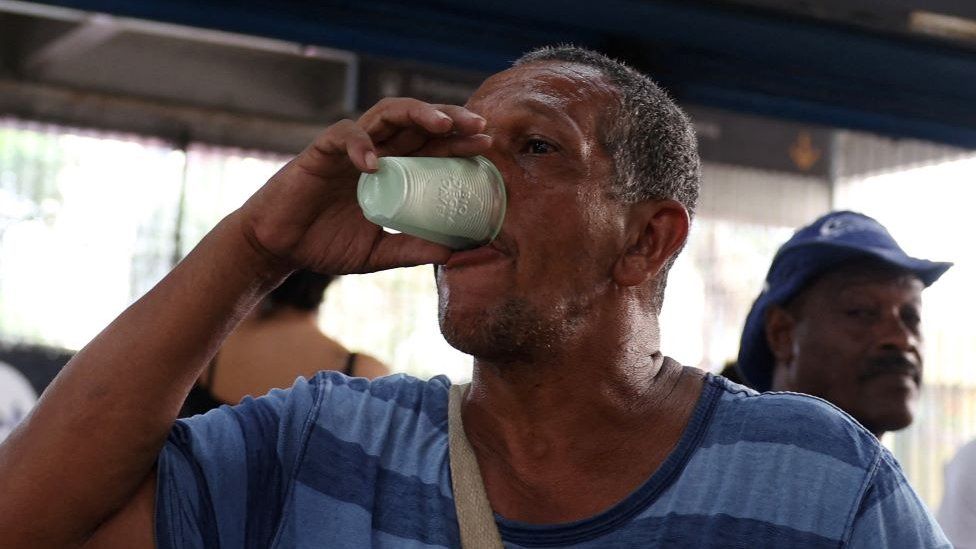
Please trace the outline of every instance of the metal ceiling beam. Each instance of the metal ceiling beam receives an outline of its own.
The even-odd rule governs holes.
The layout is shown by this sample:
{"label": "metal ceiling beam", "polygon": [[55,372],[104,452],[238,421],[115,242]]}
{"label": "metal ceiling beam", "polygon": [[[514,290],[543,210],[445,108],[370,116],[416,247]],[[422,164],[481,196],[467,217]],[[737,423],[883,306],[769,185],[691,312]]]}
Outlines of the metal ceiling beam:
{"label": "metal ceiling beam", "polygon": [[[177,144],[190,141],[292,154],[297,153],[321,131],[321,124],[267,116],[180,105],[164,102],[100,92],[66,89],[55,85],[31,83],[0,78],[0,112],[18,118],[81,127],[96,127],[102,129],[158,137]],[[344,113],[335,113],[334,119]]]}
{"label": "metal ceiling beam", "polygon": [[112,16],[101,14],[94,14],[86,18],[74,27],[44,44],[26,56],[21,63],[21,69],[28,74],[42,72],[46,66],[64,62],[83,54],[108,40],[119,33],[121,29]]}
{"label": "metal ceiling beam", "polygon": [[697,100],[710,104],[901,135],[938,140],[976,148],[976,105],[970,100],[976,87],[976,53],[927,40],[877,34],[844,26],[751,11],[747,13],[714,5],[644,0],[535,0],[484,0],[474,3],[439,0],[373,0],[367,3],[350,0],[253,0],[245,4],[223,0],[60,0],[50,4],[274,38],[483,71],[500,70],[525,50],[545,43],[572,42],[601,49],[628,60],[659,78],[682,100]]}

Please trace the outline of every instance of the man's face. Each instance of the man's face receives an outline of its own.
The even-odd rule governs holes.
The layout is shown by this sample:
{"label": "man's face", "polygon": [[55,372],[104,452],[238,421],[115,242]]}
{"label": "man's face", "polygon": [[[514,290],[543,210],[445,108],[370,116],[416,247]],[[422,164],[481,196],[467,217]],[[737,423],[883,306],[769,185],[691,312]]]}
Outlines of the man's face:
{"label": "man's face", "polygon": [[787,310],[793,318],[791,357],[784,373],[782,364],[777,367],[785,383],[777,387],[822,397],[846,411],[876,435],[908,426],[912,421],[922,377],[922,341],[920,321],[922,282],[912,274],[876,264],[862,264],[833,271],[821,277],[800,294]]}
{"label": "man's face", "polygon": [[598,129],[617,98],[616,92],[596,70],[582,65],[546,62],[510,69],[488,79],[473,95],[466,107],[488,120],[485,132],[493,137],[492,150],[485,155],[498,167],[505,181],[508,198],[507,214],[499,237],[489,246],[456,254],[437,270],[441,329],[450,344],[477,357],[498,360],[528,359],[575,331],[598,296],[609,288],[612,266],[624,242],[624,206],[610,197],[609,185],[613,175],[613,164],[598,140]]}

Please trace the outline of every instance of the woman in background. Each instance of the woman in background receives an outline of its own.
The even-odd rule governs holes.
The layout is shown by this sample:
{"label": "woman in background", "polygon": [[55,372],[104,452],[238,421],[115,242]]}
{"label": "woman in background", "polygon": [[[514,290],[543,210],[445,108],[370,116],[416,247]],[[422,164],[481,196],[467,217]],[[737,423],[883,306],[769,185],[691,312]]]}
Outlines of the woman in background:
{"label": "woman in background", "polygon": [[389,374],[389,370],[383,363],[368,355],[351,352],[321,331],[318,326],[318,313],[325,291],[334,277],[307,271],[298,271],[290,276],[263,301],[230,335],[188,396],[181,413],[182,417],[203,413],[224,404],[237,404],[245,395],[260,396],[272,389],[290,387],[298,376],[310,377],[320,370],[338,370],[350,376],[373,378]]}

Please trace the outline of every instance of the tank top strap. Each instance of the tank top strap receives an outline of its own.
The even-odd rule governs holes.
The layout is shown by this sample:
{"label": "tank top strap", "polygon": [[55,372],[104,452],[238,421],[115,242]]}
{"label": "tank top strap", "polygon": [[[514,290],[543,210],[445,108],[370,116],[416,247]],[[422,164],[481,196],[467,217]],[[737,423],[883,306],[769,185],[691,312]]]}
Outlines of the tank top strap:
{"label": "tank top strap", "polygon": [[352,352],[347,357],[344,369],[342,373],[346,375],[351,377],[353,375],[357,353]]}

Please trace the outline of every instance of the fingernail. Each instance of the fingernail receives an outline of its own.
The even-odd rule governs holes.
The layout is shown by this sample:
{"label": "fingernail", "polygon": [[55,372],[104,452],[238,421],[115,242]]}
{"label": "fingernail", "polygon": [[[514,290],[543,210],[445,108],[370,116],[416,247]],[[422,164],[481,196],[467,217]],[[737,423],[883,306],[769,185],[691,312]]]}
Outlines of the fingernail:
{"label": "fingernail", "polygon": [[368,169],[373,170],[378,169],[378,160],[376,154],[372,151],[367,151],[364,156],[364,160],[366,165]]}
{"label": "fingernail", "polygon": [[451,117],[441,111],[435,111],[435,113],[439,118],[449,120],[447,121],[452,121]]}

